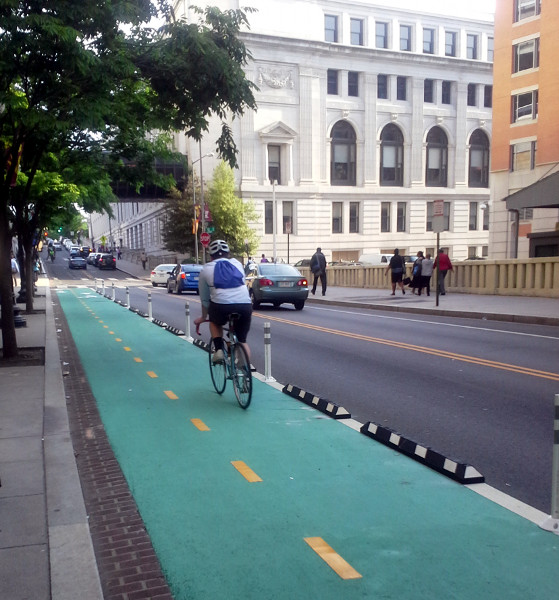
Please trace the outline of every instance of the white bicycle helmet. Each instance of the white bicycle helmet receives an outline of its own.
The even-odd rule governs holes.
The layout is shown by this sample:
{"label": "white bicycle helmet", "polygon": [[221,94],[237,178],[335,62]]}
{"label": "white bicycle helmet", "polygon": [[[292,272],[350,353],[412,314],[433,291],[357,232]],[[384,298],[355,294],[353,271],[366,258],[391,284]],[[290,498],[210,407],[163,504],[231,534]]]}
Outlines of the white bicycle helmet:
{"label": "white bicycle helmet", "polygon": [[209,245],[209,252],[211,256],[213,256],[219,253],[225,254],[230,252],[229,247],[227,243],[223,240],[213,240]]}

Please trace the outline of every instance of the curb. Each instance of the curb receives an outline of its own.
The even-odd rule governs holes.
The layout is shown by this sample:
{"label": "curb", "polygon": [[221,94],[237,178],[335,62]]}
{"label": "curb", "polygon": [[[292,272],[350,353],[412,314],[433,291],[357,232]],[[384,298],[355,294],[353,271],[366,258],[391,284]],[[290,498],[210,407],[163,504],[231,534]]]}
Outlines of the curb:
{"label": "curb", "polygon": [[335,419],[350,419],[351,415],[345,408],[337,406],[337,405],[327,400],[306,392],[298,387],[288,384],[283,387],[282,392],[296,399],[301,401],[310,406],[316,408],[325,414]]}

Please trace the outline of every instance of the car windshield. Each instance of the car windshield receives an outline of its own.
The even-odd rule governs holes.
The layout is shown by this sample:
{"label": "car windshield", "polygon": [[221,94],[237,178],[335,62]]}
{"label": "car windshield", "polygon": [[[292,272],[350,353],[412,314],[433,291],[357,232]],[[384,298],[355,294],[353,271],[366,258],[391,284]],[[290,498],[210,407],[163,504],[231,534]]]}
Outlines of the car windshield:
{"label": "car windshield", "polygon": [[290,265],[284,264],[260,264],[260,273],[268,277],[281,276],[301,276],[297,269]]}

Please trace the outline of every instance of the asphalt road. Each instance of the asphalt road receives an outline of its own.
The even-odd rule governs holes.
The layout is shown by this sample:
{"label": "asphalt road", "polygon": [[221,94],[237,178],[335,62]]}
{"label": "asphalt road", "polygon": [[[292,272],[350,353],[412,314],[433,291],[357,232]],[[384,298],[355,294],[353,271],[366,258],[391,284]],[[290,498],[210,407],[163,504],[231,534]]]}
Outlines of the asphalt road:
{"label": "asphalt road", "polygon": [[[291,383],[343,406],[359,421],[382,424],[419,443],[430,446],[448,456],[475,466],[492,486],[545,512],[550,511],[553,419],[553,399],[558,390],[559,374],[557,359],[559,352],[559,334],[556,328],[506,323],[474,324],[471,320],[386,313],[337,307],[320,307],[307,304],[301,313],[288,307],[278,309],[266,308],[255,311],[249,342],[253,351],[253,364],[263,373],[263,324],[270,321],[272,330],[272,374],[280,383]],[[152,298],[153,316],[181,329],[185,330],[185,302],[189,303],[192,319],[199,314],[199,299],[195,294],[169,295],[164,288],[153,288],[118,271],[100,271],[90,266],[87,272],[68,270],[64,251],[47,270],[61,282],[88,284],[97,276],[115,282],[117,299],[125,300],[124,286],[129,286],[131,305],[147,313],[149,292]]]}

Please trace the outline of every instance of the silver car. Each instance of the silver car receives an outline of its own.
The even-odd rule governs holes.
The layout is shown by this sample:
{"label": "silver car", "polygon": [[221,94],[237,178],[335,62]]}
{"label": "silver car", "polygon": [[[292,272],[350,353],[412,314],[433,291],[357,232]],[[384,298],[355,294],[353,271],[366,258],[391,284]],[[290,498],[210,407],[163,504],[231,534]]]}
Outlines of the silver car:
{"label": "silver car", "polygon": [[287,264],[262,263],[254,265],[251,271],[247,274],[246,279],[254,309],[258,308],[261,303],[270,303],[277,307],[284,303],[292,303],[296,310],[302,310],[309,294],[308,282],[295,267]]}
{"label": "silver car", "polygon": [[172,272],[176,265],[174,264],[160,264],[151,271],[150,278],[153,287],[157,287],[159,285],[166,286],[171,272]]}

